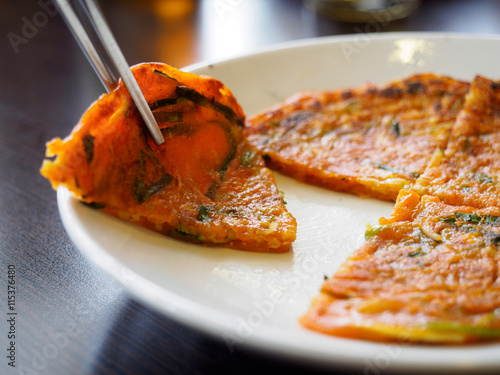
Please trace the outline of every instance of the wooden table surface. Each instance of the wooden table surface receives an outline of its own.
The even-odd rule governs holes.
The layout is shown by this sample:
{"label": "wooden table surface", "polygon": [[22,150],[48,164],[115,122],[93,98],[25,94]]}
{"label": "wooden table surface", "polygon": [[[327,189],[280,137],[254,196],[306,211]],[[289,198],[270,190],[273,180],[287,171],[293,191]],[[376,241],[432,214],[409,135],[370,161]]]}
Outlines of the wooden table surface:
{"label": "wooden table surface", "polygon": [[[193,374],[320,373],[324,370],[237,348],[232,354],[223,342],[190,329],[136,302],[118,283],[83,257],[68,237],[61,223],[56,201],[56,193],[38,173],[44,154],[45,142],[56,136],[66,136],[84,111],[103,91],[103,87],[61,18],[48,0],[32,1],[5,1],[0,2],[0,27],[2,39],[0,46],[0,261],[0,305],[2,309],[0,320],[0,374]],[[352,34],[364,29],[364,25],[341,23],[314,14],[305,9],[300,0],[273,0],[231,1],[227,0],[183,1],[188,4],[185,12],[174,17],[168,8],[173,0],[110,0],[102,3],[103,10],[130,65],[146,61],[161,61],[180,68],[203,60],[217,60],[244,53],[279,42],[325,35]],[[407,31],[443,31],[500,34],[500,2],[471,0],[423,1],[418,11],[407,19],[392,22],[380,28],[380,32]],[[15,325],[8,321],[7,291],[10,280],[16,282]],[[15,368],[10,367],[8,333],[15,329]],[[339,369],[330,373],[350,374],[354,371]],[[373,371],[365,367],[363,373]]]}

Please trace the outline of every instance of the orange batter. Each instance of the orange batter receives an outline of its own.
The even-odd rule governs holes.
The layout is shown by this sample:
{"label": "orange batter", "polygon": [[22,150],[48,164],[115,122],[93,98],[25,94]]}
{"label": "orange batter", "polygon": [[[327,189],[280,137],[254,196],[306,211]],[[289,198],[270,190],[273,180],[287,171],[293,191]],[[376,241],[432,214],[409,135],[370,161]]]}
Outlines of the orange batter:
{"label": "orange batter", "polygon": [[449,133],[462,106],[468,83],[432,74],[420,74],[379,87],[372,85],[354,89],[318,92],[304,92],[291,97],[282,104],[253,116],[247,120],[247,133],[250,142],[263,153],[270,167],[303,181],[339,191],[386,200],[395,200],[399,191],[413,183],[424,171],[435,149],[446,147]]}
{"label": "orange batter", "polygon": [[450,204],[467,205],[478,207],[500,206],[500,83],[478,76],[472,81],[463,110],[458,117],[446,150],[436,152],[432,161],[418,180],[414,189],[421,194],[431,194]]}
{"label": "orange batter", "polygon": [[500,277],[498,273],[500,262],[500,207],[478,209],[466,206],[453,206],[444,204],[436,197],[425,196],[421,198],[414,192],[402,189],[392,215],[389,219],[380,219],[380,225],[367,231],[368,240],[361,248],[354,252],[333,276],[324,282],[320,296],[316,298],[301,322],[305,327],[333,335],[381,341],[403,341],[456,344],[495,339],[500,339]]}
{"label": "orange batter", "polygon": [[255,149],[246,141],[243,130],[244,113],[229,90],[217,80],[180,71],[163,64],[140,64],[132,69],[165,138],[164,144],[158,146],[152,141],[132,100],[122,83],[113,93],[104,95],[85,113],[80,122],[65,140],[55,139],[47,145],[47,156],[56,160],[44,160],[41,173],[50,180],[54,188],[65,186],[83,201],[108,213],[182,240],[261,252],[283,252],[288,250],[296,235],[296,221],[286,209],[282,195],[276,187],[274,178]]}

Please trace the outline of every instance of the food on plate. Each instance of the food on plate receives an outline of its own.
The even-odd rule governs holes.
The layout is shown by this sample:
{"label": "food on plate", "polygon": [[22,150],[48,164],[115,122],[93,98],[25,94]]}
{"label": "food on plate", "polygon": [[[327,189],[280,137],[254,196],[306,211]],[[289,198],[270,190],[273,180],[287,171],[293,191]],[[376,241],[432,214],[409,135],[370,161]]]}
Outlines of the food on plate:
{"label": "food on plate", "polygon": [[52,140],[47,146],[47,157],[40,172],[56,187],[64,186],[85,203],[120,218],[185,241],[263,252],[285,252],[296,238],[296,221],[286,209],[285,203],[264,160],[273,168],[306,182],[363,196],[397,201],[392,215],[367,228],[365,244],[353,253],[333,276],[325,280],[320,293],[301,320],[303,327],[332,335],[386,342],[402,341],[444,344],[459,344],[500,339],[500,202],[499,177],[500,83],[478,76],[470,83],[428,73],[415,75],[380,86],[371,85],[345,90],[299,93],[282,104],[253,116],[245,122],[243,111],[227,88],[215,79],[182,72],[163,64],[140,64],[132,69],[166,140],[160,147],[153,142],[123,84],[94,103],[68,138]]}
{"label": "food on plate", "polygon": [[296,221],[286,208],[282,193],[276,187],[274,178],[255,148],[248,143],[243,132],[244,113],[230,91],[217,80],[180,71],[163,64],[140,64],[131,69],[147,100],[165,139],[162,145],[157,146],[148,133],[138,111],[122,83],[113,92],[104,95],[89,108],[71,134],[65,139],[54,139],[47,146],[47,157],[56,159],[44,161],[41,170],[42,175],[49,179],[54,188],[64,186],[85,203],[108,213],[178,239],[199,243],[217,245],[260,252],[283,252],[289,249],[296,236]]}
{"label": "food on plate", "polygon": [[428,194],[436,196],[446,203],[457,205],[468,205],[476,207],[500,206],[500,82],[496,82],[478,75],[472,82],[462,111],[458,117],[447,147],[444,151],[438,150],[429,164],[422,176],[418,179],[414,189],[421,194]]}
{"label": "food on plate", "polygon": [[454,344],[500,339],[500,278],[498,272],[500,261],[500,207],[480,208],[446,205],[436,197],[426,196],[421,197],[411,190],[401,190],[391,218],[379,220],[381,225],[367,229],[367,242],[350,256],[335,274],[324,282],[320,296],[314,300],[308,312],[302,317],[301,322],[305,327],[333,335],[387,342],[396,341]]}
{"label": "food on plate", "polygon": [[449,133],[463,104],[464,96],[468,89],[468,83],[432,74],[418,74],[380,86],[370,85],[359,88],[333,91],[313,92],[302,92],[287,99],[284,103],[262,112],[247,119],[246,129],[250,143],[261,151],[270,167],[303,181],[339,191],[386,200],[395,200],[399,191],[411,184],[423,173],[435,149],[446,147]]}

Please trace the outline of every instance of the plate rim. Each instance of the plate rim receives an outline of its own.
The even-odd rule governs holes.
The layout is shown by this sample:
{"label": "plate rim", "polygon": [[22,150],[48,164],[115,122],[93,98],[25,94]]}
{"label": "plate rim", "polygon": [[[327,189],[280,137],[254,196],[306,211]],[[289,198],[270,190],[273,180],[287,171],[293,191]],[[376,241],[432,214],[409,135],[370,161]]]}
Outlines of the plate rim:
{"label": "plate rim", "polygon": [[335,35],[330,35],[314,37],[309,37],[280,42],[254,48],[251,52],[239,53],[223,58],[215,58],[203,60],[180,68],[182,71],[190,72],[216,64],[225,63],[258,55],[277,52],[284,50],[316,45],[327,44],[334,42],[338,43],[354,41],[357,36],[364,35],[368,35],[375,41],[401,39],[410,37],[424,39],[444,39],[448,38],[458,40],[472,40],[476,39],[496,41],[500,41],[500,35],[488,33],[452,32],[428,31],[420,31],[416,32],[410,31],[395,31],[393,32],[362,33]]}
{"label": "plate rim", "polygon": [[[229,314],[204,305],[159,286],[129,268],[97,245],[73,224],[72,205],[77,201],[66,188],[58,188],[57,193],[58,206],[63,225],[69,236],[81,253],[95,265],[121,284],[133,298],[176,321],[198,331],[220,340],[222,332],[234,332],[235,325],[230,323],[235,317]],[[325,351],[305,350],[277,339],[276,331],[281,332],[278,328],[263,326],[256,333],[237,347],[252,349],[289,360],[315,365],[333,367],[347,366],[352,369],[360,367],[360,354],[353,355],[345,350],[340,353],[329,353]],[[353,41],[358,34],[338,35],[306,38],[273,44],[258,48],[253,51],[225,58],[201,61],[187,66],[180,70],[191,72],[217,64],[230,63],[253,56],[271,53],[279,53],[284,50],[300,48],[309,46]],[[476,362],[467,364],[459,362],[452,363],[438,361],[422,362],[421,357],[416,358],[406,357],[392,361],[388,370],[444,370],[463,371],[480,370],[484,371],[497,370],[500,366],[500,361],[479,356],[475,356]],[[383,32],[372,36],[374,41],[389,41],[404,38],[470,40],[487,40],[500,43],[500,36],[493,34],[483,34],[448,32]],[[457,353],[456,348],[444,347],[415,346],[409,350],[424,352],[431,349],[446,352]],[[326,341],[333,340],[358,343],[361,341],[333,337],[311,332],[315,339]],[[381,348],[388,344],[384,344],[362,341],[363,345]],[[484,346],[464,346],[459,349],[484,348]],[[375,357],[363,358],[374,361]],[[134,283],[129,282],[132,275]]]}

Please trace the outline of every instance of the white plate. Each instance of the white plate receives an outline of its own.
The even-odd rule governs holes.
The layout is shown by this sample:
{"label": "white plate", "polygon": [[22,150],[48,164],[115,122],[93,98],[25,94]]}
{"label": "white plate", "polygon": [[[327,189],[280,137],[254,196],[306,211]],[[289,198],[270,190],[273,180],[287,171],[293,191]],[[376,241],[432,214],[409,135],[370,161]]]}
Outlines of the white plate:
{"label": "white plate", "polygon": [[[366,222],[375,223],[379,217],[390,214],[392,204],[332,192],[299,183],[289,178],[277,175],[277,183],[284,192],[289,209],[298,220],[298,237],[291,252],[277,255],[253,253],[185,244],[121,221],[81,205],[64,189],[58,190],[58,203],[63,222],[71,238],[85,255],[118,280],[139,300],[175,319],[226,341],[229,350],[238,347],[249,347],[299,360],[330,366],[352,366],[371,374],[384,370],[483,370],[500,368],[500,344],[459,347],[441,347],[389,345],[324,336],[301,328],[296,320],[308,309],[311,298],[317,294],[324,275],[331,275],[350,252],[362,243]],[[416,72],[428,71],[469,80],[476,74],[500,79],[500,38],[482,36],[417,33],[376,35],[361,34],[343,37],[330,37],[289,43],[251,55],[209,64],[198,64],[187,69],[196,73],[209,75],[222,80],[233,92],[248,115],[268,107],[301,89],[331,89],[364,84],[368,81],[380,83]]]}

